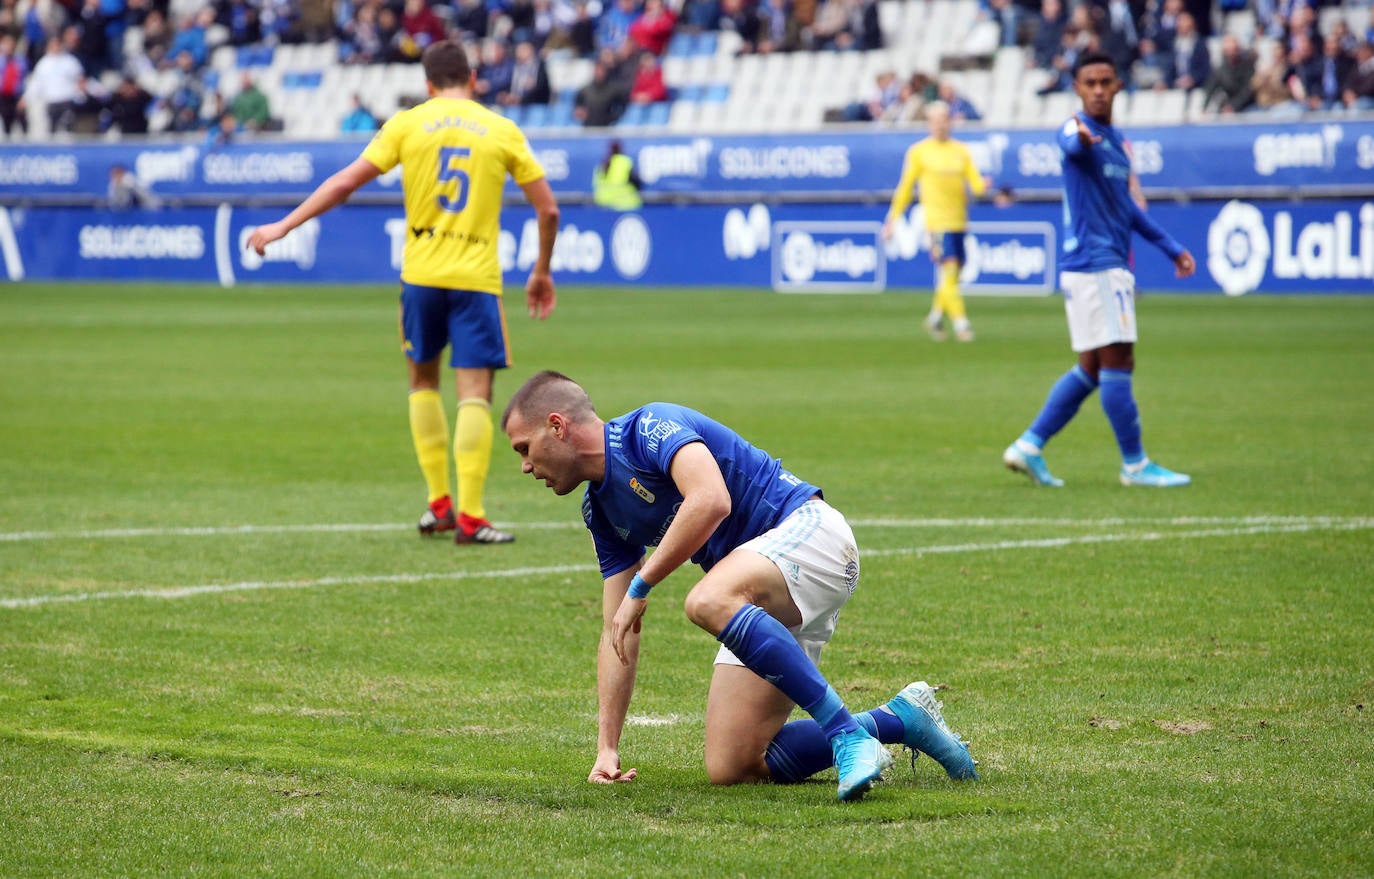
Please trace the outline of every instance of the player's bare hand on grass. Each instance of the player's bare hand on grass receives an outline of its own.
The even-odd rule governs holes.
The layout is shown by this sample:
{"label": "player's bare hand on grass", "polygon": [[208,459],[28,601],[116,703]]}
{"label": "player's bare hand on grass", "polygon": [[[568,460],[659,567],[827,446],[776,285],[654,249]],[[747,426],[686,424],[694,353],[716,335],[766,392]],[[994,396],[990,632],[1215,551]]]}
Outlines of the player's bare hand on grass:
{"label": "player's bare hand on grass", "polygon": [[640,632],[642,619],[647,607],[647,599],[637,599],[626,595],[612,620],[612,645],[618,657],[623,665],[628,665],[628,659],[625,648],[625,639],[630,631]]}
{"label": "player's bare hand on grass", "polygon": [[637,768],[621,771],[619,756],[617,752],[612,751],[599,754],[596,762],[588,777],[589,782],[599,784],[611,784],[632,781],[637,777]]}
{"label": "player's bare hand on grass", "polygon": [[276,222],[257,227],[250,235],[246,243],[246,248],[253,250],[260,256],[264,255],[266,247],[270,244],[284,237],[288,231],[282,222]]}

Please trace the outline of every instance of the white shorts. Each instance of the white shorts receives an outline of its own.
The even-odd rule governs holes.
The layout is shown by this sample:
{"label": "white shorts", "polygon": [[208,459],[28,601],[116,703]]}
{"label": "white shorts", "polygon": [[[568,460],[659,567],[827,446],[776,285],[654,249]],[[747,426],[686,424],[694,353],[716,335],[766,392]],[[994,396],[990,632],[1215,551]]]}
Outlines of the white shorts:
{"label": "white shorts", "polygon": [[1134,343],[1137,339],[1134,278],[1129,270],[1121,267],[1098,272],[1062,272],[1060,277],[1073,352],[1091,351],[1115,343]]}
{"label": "white shorts", "polygon": [[[743,544],[740,548],[754,551],[772,560],[786,579],[791,597],[802,614],[801,625],[789,629],[813,662],[819,662],[822,647],[832,637],[841,609],[856,590],[859,576],[859,555],[853,532],[842,514],[822,500],[814,499],[804,504],[771,530]],[[722,645],[714,663],[743,666],[742,662]]]}

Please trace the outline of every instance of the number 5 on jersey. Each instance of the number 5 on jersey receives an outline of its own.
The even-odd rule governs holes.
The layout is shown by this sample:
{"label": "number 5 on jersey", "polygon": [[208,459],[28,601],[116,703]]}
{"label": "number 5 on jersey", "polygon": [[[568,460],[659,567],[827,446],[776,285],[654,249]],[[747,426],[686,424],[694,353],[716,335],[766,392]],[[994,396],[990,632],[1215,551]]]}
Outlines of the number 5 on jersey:
{"label": "number 5 on jersey", "polygon": [[471,154],[471,147],[445,147],[440,150],[438,169],[438,183],[445,184],[451,181],[457,181],[457,190],[455,195],[451,197],[444,192],[435,197],[439,207],[447,212],[458,213],[465,208],[468,196],[469,176],[468,172],[460,167],[456,167],[456,163],[468,158]]}

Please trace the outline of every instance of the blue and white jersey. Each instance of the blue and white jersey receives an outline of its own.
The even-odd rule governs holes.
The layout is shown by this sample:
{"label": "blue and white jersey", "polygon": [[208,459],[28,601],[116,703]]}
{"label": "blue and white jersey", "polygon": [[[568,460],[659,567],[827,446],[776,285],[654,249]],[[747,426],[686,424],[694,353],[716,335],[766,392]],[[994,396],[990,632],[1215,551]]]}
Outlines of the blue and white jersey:
{"label": "blue and white jersey", "polygon": [[732,511],[690,561],[707,570],[740,545],[769,530],[821,490],[784,470],[778,460],[746,441],[735,432],[691,408],[656,401],[610,421],[605,426],[606,462],[603,480],[588,485],[583,500],[583,516],[594,542],[603,579],[636,565],[648,546],[657,546],[671,524],[683,500],[669,473],[674,455],[687,443],[702,442],[718,463],[731,499]]}
{"label": "blue and white jersey", "polygon": [[[1062,158],[1064,185],[1063,210],[1063,237],[1061,271],[1096,272],[1116,268],[1128,268],[1132,229],[1167,253],[1172,260],[1185,249],[1141,210],[1131,197],[1129,187],[1131,165],[1122,134],[1114,127],[1082,114],[1066,121],[1057,136]],[[1102,140],[1085,148],[1079,140],[1077,122],[1080,117],[1091,132]]]}

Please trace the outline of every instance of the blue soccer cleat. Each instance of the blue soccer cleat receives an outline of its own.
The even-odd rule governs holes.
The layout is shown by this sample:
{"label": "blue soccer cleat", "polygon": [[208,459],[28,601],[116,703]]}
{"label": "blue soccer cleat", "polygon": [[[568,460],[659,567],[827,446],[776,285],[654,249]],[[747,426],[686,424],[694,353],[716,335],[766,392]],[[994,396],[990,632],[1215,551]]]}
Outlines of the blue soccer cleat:
{"label": "blue soccer cleat", "polygon": [[1142,463],[1133,467],[1123,466],[1119,476],[1123,486],[1173,487],[1190,485],[1191,479],[1190,475],[1174,472],[1146,458]]}
{"label": "blue soccer cleat", "polygon": [[831,739],[832,752],[839,777],[837,796],[841,801],[854,801],[859,799],[880,779],[883,772],[892,762],[892,758],[886,747],[860,727],[856,731],[840,733]]}
{"label": "blue soccer cleat", "polygon": [[1060,487],[1064,484],[1062,480],[1055,477],[1051,474],[1043,458],[1040,454],[1025,452],[1014,443],[1004,451],[1003,460],[1006,466],[1011,470],[1025,474],[1037,485],[1055,487]]}
{"label": "blue soccer cleat", "polygon": [[942,766],[950,777],[959,780],[978,778],[974,761],[969,752],[968,745],[949,729],[942,716],[940,703],[935,699],[935,690],[923,680],[910,684],[886,704],[886,708],[901,720],[904,728],[903,744],[914,751],[926,754]]}

